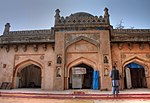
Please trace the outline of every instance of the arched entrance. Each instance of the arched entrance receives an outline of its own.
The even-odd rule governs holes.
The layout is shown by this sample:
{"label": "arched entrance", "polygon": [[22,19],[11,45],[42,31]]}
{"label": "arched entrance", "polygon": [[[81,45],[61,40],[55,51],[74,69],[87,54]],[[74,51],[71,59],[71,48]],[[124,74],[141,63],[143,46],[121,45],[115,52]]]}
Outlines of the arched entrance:
{"label": "arched entrance", "polygon": [[147,86],[145,74],[145,70],[143,66],[137,63],[133,62],[130,63],[125,66],[125,78],[124,79],[125,83],[123,84],[125,84],[125,88],[129,89],[130,88],[146,88]]}
{"label": "arched entrance", "polygon": [[[69,81],[68,79],[69,83],[69,89],[73,89],[74,88],[75,89],[79,87],[81,89],[92,89],[93,74],[94,69],[91,67],[85,64],[81,63],[82,64],[77,65],[70,69],[69,74]],[[84,73],[81,73],[81,74],[79,72],[82,72],[83,72],[83,69],[77,73],[79,73],[79,74],[75,74],[74,74],[72,69],[74,68],[84,68],[85,68],[85,69]],[[80,85],[82,86],[79,86]]]}
{"label": "arched entrance", "polygon": [[41,88],[41,68],[33,64],[31,64],[27,66],[21,69],[21,70],[17,72],[16,85],[17,88]]}

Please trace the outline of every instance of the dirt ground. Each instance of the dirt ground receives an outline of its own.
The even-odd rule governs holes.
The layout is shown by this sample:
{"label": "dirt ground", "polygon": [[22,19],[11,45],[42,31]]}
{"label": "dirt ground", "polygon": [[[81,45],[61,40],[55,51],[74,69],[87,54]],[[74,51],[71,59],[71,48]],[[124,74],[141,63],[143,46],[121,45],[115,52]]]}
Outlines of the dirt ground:
{"label": "dirt ground", "polygon": [[110,100],[87,100],[73,99],[63,99],[65,100],[57,99],[42,99],[28,98],[8,98],[0,97],[0,103],[133,103],[131,102],[138,103],[150,103],[150,100],[120,100],[116,99]]}

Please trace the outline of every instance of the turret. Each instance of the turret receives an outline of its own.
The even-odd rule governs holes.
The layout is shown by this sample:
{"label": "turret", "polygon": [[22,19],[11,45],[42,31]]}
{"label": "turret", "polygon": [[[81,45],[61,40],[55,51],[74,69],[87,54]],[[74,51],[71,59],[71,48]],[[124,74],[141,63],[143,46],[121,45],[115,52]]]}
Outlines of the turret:
{"label": "turret", "polygon": [[59,12],[60,14],[60,10],[59,9],[55,9],[57,10],[54,12],[56,12],[55,17],[55,24],[57,24],[59,20],[60,16]]}
{"label": "turret", "polygon": [[5,28],[3,34],[8,34],[10,30],[10,26],[11,28],[10,23],[6,23]]}
{"label": "turret", "polygon": [[104,11],[104,17],[106,21],[107,24],[110,25],[109,16],[110,16],[108,12],[108,8],[105,8]]}

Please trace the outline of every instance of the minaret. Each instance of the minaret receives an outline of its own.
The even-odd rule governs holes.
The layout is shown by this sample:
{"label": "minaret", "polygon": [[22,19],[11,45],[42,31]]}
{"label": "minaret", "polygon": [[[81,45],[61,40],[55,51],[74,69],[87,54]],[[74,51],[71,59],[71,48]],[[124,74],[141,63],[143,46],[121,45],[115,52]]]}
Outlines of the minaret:
{"label": "minaret", "polygon": [[6,23],[5,28],[3,34],[8,34],[10,30],[10,26],[11,28],[10,23]]}
{"label": "minaret", "polygon": [[55,24],[57,24],[60,17],[60,13],[59,15],[60,11],[61,10],[57,9],[56,9],[55,13],[56,11],[55,18]]}
{"label": "minaret", "polygon": [[107,24],[110,25],[109,16],[110,16],[108,12],[108,8],[105,8],[104,11],[104,17],[106,21]]}

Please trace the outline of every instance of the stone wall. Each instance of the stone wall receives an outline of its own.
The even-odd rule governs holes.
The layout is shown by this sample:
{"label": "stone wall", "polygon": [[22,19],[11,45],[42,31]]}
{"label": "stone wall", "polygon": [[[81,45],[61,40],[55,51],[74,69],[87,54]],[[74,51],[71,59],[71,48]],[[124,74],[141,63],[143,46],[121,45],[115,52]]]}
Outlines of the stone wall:
{"label": "stone wall", "polygon": [[16,82],[17,72],[22,71],[20,70],[27,66],[31,64],[33,64],[41,68],[42,73],[41,74],[41,78],[42,82],[41,87],[43,89],[53,90],[53,74],[55,62],[54,64],[55,59],[54,55],[54,53],[55,55],[53,47],[51,44],[47,44],[45,49],[44,47],[43,49],[43,45],[45,44],[38,44],[36,50],[34,44],[27,45],[26,44],[24,49],[24,45],[19,45],[18,43],[18,49],[16,52],[14,48],[15,45],[8,45],[10,48],[8,52],[7,49],[5,47],[1,46],[0,53],[0,69],[1,73],[0,78],[0,84],[3,82],[10,82],[13,84],[13,88],[16,88]]}
{"label": "stone wall", "polygon": [[121,89],[124,89],[124,70],[126,65],[132,62],[138,63],[138,64],[143,66],[145,70],[145,72],[147,83],[147,87],[150,88],[150,84],[149,80],[150,74],[149,75],[150,69],[149,70],[150,66],[150,57],[149,50],[150,52],[150,47],[148,42],[146,43],[140,43],[136,42],[132,43],[125,42],[123,43],[111,43],[112,47],[111,51],[112,53],[112,63],[115,64],[116,62],[117,67],[119,70],[121,77]]}

